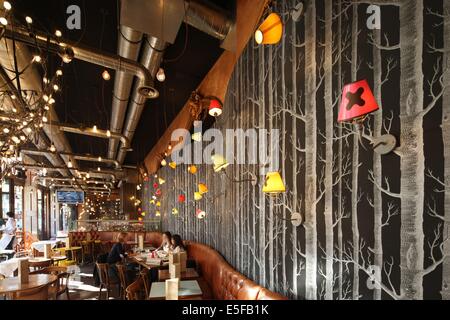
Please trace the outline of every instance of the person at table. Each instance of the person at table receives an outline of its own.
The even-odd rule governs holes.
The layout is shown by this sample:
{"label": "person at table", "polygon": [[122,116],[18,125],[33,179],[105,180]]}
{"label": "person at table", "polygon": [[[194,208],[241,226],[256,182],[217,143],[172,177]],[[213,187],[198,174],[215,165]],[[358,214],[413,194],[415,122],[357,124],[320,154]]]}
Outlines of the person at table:
{"label": "person at table", "polygon": [[4,232],[0,241],[0,250],[11,250],[13,249],[13,245],[15,238],[16,226],[16,222],[14,218],[14,213],[12,212],[7,212],[8,219],[5,225],[1,227],[1,229],[0,230]]}
{"label": "person at table", "polygon": [[177,234],[178,235],[173,235],[171,242],[172,242],[171,251],[174,253],[186,252],[186,249],[183,243],[181,236]]}
{"label": "person at table", "polygon": [[122,262],[126,256],[124,245],[127,234],[128,233],[122,232],[120,232],[117,236],[117,241],[113,246],[107,257],[107,262],[109,265],[110,275],[113,279],[118,281],[119,280],[118,271],[116,265],[116,263]]}
{"label": "person at table", "polygon": [[170,232],[168,231],[167,231],[163,233],[162,238],[162,242],[160,246],[155,250],[157,251],[161,250],[167,253],[170,251],[172,244],[172,236]]}

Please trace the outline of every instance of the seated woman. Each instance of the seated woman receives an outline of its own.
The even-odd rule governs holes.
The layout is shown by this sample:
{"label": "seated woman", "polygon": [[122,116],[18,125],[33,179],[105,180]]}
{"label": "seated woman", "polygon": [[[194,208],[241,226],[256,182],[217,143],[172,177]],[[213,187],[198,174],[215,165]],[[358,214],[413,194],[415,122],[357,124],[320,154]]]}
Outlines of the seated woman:
{"label": "seated woman", "polygon": [[186,251],[186,249],[183,243],[182,239],[180,235],[174,235],[171,242],[172,244],[171,249],[173,253],[187,252]]}
{"label": "seated woman", "polygon": [[[127,256],[124,245],[127,234],[126,232],[120,232],[117,237],[117,242],[113,246],[108,256],[106,261],[109,265],[109,274],[110,278],[114,281],[119,281],[119,277],[117,268],[115,263],[124,262]],[[134,263],[127,263],[126,268],[127,266],[127,277],[130,282],[134,281],[138,267],[138,265]]]}
{"label": "seated woman", "polygon": [[169,252],[172,245],[171,239],[172,241],[172,236],[170,232],[167,231],[163,233],[162,237],[162,241],[161,245],[155,250],[157,251],[161,250],[167,253]]}

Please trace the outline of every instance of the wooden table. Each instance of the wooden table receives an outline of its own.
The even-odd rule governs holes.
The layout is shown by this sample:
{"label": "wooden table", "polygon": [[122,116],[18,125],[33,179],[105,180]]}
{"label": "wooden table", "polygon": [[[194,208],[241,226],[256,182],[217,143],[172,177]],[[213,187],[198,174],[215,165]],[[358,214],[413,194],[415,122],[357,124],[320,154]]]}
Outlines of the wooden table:
{"label": "wooden table", "polygon": [[128,258],[134,262],[135,262],[143,267],[148,269],[161,267],[164,266],[168,266],[168,259],[167,261],[162,263],[163,264],[156,264],[148,263],[142,256],[138,255],[129,255]]}
{"label": "wooden table", "polygon": [[[198,282],[195,280],[188,280],[186,281],[180,281],[179,283],[178,298],[181,300],[193,300],[202,299],[203,293],[200,287]],[[165,292],[165,286],[166,286],[165,282],[154,282],[151,286],[149,297],[150,300],[165,300],[166,295]]]}
{"label": "wooden table", "polygon": [[39,288],[43,286],[47,285],[57,279],[57,275],[41,274],[37,274],[33,275],[29,275],[29,282],[24,284],[21,283],[19,277],[6,278],[0,281],[0,294],[6,294],[15,293],[31,289]]}
{"label": "wooden table", "polygon": [[[199,278],[199,276],[197,272],[194,268],[187,268],[185,272],[181,272],[181,277],[179,277],[183,280],[193,280]],[[159,270],[159,281],[164,281],[168,279],[170,279],[170,274],[169,270],[165,269],[161,270]]]}

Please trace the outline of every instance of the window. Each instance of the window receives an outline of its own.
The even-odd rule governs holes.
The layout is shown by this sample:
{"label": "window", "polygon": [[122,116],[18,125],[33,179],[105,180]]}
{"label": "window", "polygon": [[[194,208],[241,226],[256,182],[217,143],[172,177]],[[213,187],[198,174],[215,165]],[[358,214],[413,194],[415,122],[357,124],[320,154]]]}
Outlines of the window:
{"label": "window", "polygon": [[41,190],[39,188],[37,191],[37,232],[39,236],[41,236],[43,231],[43,227],[42,229],[43,223],[43,195]]}
{"label": "window", "polygon": [[22,228],[23,210],[23,186],[14,185],[14,205],[15,217],[17,222],[17,226],[18,228]]}
{"label": "window", "polygon": [[5,220],[6,219],[8,218],[6,214],[9,210],[10,212],[10,183],[8,179],[4,179],[2,182],[1,188],[2,198],[2,216]]}

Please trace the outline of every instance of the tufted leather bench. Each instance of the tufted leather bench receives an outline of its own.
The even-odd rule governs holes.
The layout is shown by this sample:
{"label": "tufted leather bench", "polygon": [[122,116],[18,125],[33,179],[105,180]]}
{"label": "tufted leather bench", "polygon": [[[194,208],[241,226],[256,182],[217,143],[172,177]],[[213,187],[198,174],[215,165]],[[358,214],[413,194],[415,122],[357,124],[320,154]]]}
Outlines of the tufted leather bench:
{"label": "tufted leather bench", "polygon": [[258,285],[243,275],[232,268],[219,253],[210,247],[196,242],[186,241],[186,244],[189,258],[195,260],[200,273],[204,279],[204,283],[199,283],[205,293],[204,298],[223,300],[285,300],[287,298],[277,293],[272,292],[263,287]]}

